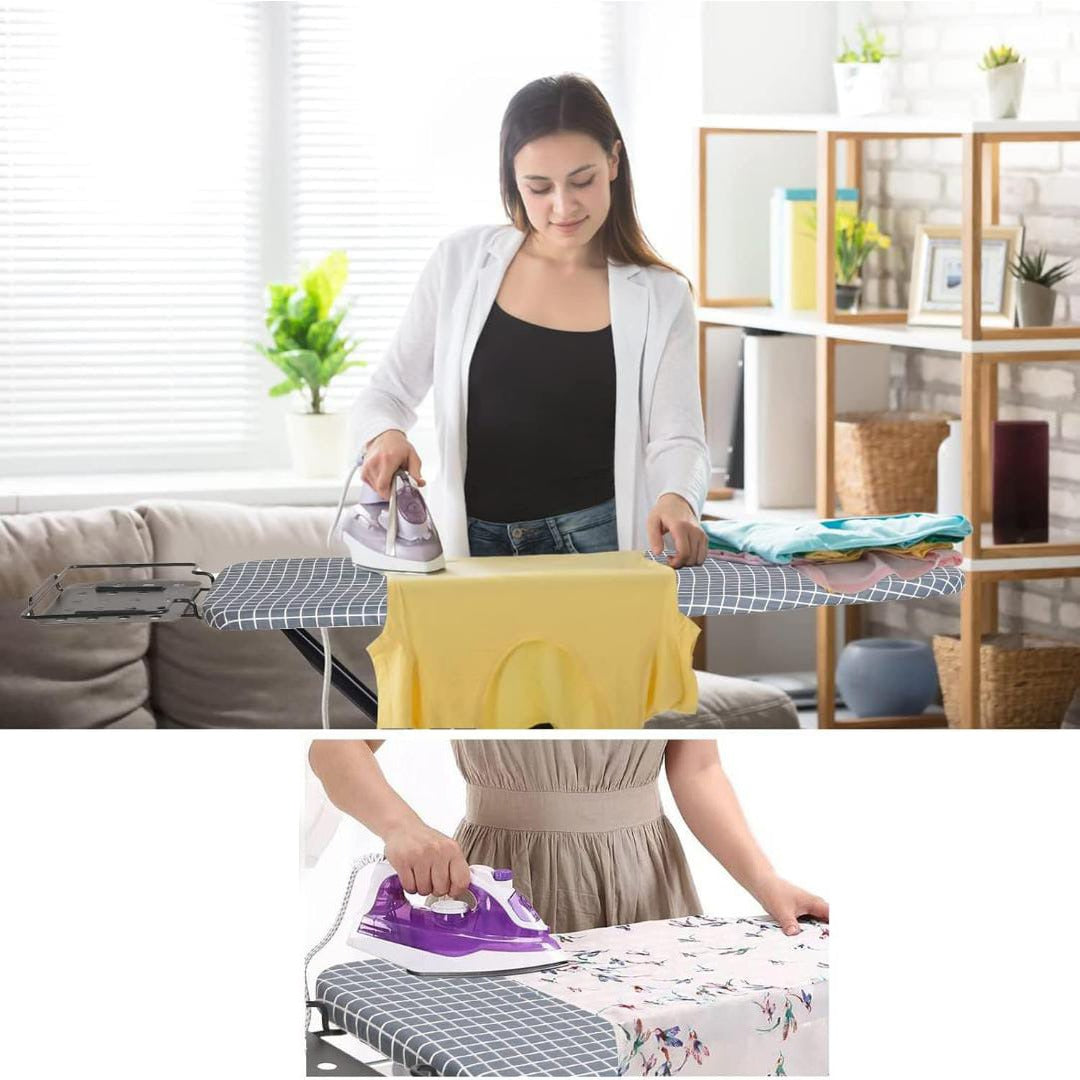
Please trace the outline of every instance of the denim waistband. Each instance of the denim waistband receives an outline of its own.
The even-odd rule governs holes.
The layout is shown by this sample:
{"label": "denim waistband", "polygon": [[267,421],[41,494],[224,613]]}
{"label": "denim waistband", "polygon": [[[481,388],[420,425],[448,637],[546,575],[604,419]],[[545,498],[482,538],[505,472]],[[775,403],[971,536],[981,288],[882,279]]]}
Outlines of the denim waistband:
{"label": "denim waistband", "polygon": [[553,522],[559,528],[568,530],[584,528],[614,519],[616,511],[615,499],[611,498],[603,503],[587,508],[541,518],[508,522],[494,522],[472,517],[467,518],[469,523],[501,530],[514,527],[522,529],[543,529]]}

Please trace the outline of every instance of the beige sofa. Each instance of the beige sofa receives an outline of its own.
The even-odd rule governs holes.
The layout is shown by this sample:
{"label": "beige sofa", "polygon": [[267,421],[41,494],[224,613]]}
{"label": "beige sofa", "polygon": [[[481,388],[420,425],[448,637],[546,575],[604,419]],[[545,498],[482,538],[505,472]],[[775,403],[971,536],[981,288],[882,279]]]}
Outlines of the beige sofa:
{"label": "beige sofa", "polygon": [[[315,507],[250,508],[226,503],[159,501],[136,507],[0,516],[0,727],[130,728],[173,727],[283,728],[319,726],[320,678],[282,633],[276,631],[218,632],[191,618],[158,624],[64,625],[33,623],[19,618],[33,589],[53,572],[73,563],[138,562],[192,562],[213,573],[232,563],[259,558],[326,554],[325,538],[332,510]],[[699,673],[700,710],[696,716],[663,714],[648,721],[654,727],[798,727],[791,700],[777,690],[743,680]],[[331,637],[333,652],[372,687],[375,681],[366,649],[378,629],[333,630]],[[333,727],[356,727],[360,714],[336,692],[330,696]]]}

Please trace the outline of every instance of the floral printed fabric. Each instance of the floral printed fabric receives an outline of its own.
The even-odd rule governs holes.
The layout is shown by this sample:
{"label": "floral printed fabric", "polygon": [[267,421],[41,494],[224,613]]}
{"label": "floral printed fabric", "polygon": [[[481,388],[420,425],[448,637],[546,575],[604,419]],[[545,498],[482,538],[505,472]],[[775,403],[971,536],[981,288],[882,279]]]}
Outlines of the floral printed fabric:
{"label": "floral printed fabric", "polygon": [[523,983],[611,1020],[621,1041],[621,1073],[633,1075],[688,1076],[820,1076],[828,1073],[828,925],[804,920],[801,934],[788,938],[771,919],[692,916],[557,935],[571,962],[558,969],[515,976]]}

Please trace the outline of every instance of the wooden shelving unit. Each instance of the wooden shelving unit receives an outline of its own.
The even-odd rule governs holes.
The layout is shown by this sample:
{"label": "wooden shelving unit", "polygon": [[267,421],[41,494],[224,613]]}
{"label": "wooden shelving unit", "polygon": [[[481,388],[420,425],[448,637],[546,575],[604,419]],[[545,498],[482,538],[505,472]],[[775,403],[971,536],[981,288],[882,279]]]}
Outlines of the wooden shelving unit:
{"label": "wooden shelving unit", "polygon": [[[990,455],[992,423],[998,411],[996,364],[1080,361],[1080,325],[1035,329],[981,327],[980,260],[982,229],[999,222],[1000,145],[1007,142],[1080,141],[1080,122],[996,121],[914,116],[843,117],[824,113],[768,116],[706,115],[698,127],[699,230],[699,349],[702,393],[706,406],[705,339],[709,326],[744,326],[812,336],[816,342],[816,514],[823,518],[836,516],[834,433],[836,343],[865,342],[955,354],[961,366],[964,474],[964,510],[974,529],[962,546],[968,582],[961,596],[961,725],[979,728],[979,646],[982,634],[998,628],[997,588],[1001,581],[1080,576],[1080,540],[1001,546],[986,542],[985,529],[991,512]],[[867,140],[957,138],[962,142],[963,208],[962,232],[963,282],[962,324],[957,328],[907,326],[905,310],[838,313],[835,308],[834,277],[835,200],[830,195],[838,187],[837,148],[845,148],[844,186],[862,189],[862,147]],[[791,314],[773,311],[767,298],[710,298],[707,277],[707,140],[716,137],[753,134],[815,136],[817,151],[817,312]],[[837,658],[837,608],[817,609],[818,714],[820,727],[913,727],[944,722],[930,717],[895,717],[836,722],[835,717],[835,670]],[[845,609],[845,639],[860,634],[858,608]]]}

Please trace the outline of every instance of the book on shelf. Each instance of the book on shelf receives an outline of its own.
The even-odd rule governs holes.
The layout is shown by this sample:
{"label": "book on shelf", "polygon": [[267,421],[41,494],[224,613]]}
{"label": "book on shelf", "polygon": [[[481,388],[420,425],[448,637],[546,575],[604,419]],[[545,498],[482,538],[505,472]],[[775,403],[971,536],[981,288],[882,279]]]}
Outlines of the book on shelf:
{"label": "book on shelf", "polygon": [[[770,296],[774,310],[786,312],[812,310],[816,309],[816,188],[774,188],[770,206]],[[854,188],[837,188],[836,213],[858,213],[858,191]]]}

